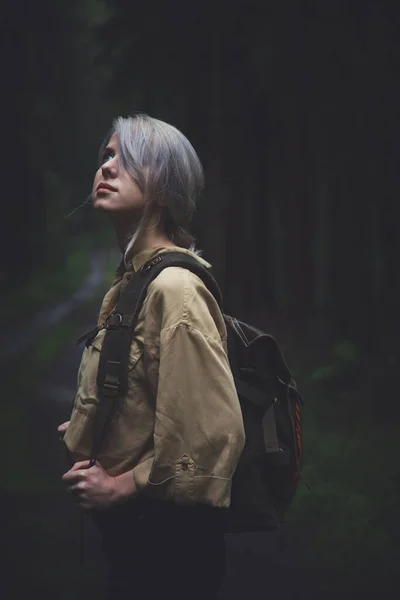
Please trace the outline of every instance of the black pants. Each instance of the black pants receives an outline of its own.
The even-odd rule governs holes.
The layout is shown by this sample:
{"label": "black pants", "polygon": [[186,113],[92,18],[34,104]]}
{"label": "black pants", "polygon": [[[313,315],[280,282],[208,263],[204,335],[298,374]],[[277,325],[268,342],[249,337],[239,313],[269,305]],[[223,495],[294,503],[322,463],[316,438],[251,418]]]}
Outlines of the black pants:
{"label": "black pants", "polygon": [[92,515],[102,535],[104,553],[109,565],[109,585],[105,600],[133,599],[138,600],[158,600],[171,597],[175,600],[212,600],[216,599],[225,575],[225,544],[221,521],[221,509],[202,506],[182,507],[167,503],[146,501],[140,503],[136,501]]}

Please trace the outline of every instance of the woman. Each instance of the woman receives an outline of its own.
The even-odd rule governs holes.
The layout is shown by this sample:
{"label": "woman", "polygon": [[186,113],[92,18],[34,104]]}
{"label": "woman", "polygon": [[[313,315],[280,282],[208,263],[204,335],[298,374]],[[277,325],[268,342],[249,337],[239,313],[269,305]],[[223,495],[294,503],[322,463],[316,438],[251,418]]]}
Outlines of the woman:
{"label": "woman", "polygon": [[[70,421],[59,427],[73,465],[63,478],[66,487],[81,508],[90,512],[102,535],[105,554],[110,565],[110,584],[107,598],[156,598],[165,593],[176,599],[214,599],[223,580],[225,553],[221,516],[230,503],[231,480],[244,445],[244,431],[241,411],[226,353],[226,329],[218,304],[203,282],[188,269],[168,267],[150,285],[133,335],[130,353],[128,392],[117,400],[117,408],[95,466],[90,464],[94,417],[100,400],[96,380],[100,351],[106,330],[101,329],[83,354],[78,377],[78,389]],[[188,253],[206,267],[211,266],[193,251],[193,239],[187,229],[203,186],[202,168],[194,149],[182,133],[168,124],[141,114],[116,120],[100,151],[100,165],[93,181],[93,206],[108,215],[113,223],[123,257],[114,281],[101,306],[99,324],[104,324],[129,279],[149,260],[161,252],[177,251]]]}

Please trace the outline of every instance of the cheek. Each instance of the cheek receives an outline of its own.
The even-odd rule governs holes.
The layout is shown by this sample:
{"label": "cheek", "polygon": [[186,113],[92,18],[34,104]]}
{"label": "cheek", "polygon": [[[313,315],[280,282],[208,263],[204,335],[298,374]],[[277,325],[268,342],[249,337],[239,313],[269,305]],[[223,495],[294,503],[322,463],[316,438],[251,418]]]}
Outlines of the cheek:
{"label": "cheek", "polygon": [[142,204],[144,201],[142,192],[138,185],[130,179],[126,178],[124,182],[124,195],[127,201],[131,203],[136,206]]}
{"label": "cheek", "polygon": [[92,189],[94,190],[101,178],[101,169],[99,169],[96,173],[94,179]]}

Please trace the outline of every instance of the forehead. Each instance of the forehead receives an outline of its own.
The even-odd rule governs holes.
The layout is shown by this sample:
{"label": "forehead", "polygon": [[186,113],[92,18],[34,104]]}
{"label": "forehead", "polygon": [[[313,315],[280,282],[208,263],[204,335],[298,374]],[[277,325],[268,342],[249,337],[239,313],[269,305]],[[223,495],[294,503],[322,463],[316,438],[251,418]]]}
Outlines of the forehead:
{"label": "forehead", "polygon": [[118,147],[119,140],[118,139],[118,135],[115,131],[110,138],[107,144],[107,147],[110,147],[114,149]]}

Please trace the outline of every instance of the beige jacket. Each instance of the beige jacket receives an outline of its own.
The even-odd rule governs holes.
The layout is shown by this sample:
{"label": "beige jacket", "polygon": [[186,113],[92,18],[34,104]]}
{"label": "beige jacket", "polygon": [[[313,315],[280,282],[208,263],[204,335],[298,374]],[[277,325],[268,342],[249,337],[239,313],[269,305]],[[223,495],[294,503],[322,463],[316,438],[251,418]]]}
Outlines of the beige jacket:
{"label": "beige jacket", "polygon": [[[231,480],[244,445],[245,437],[241,410],[226,352],[226,327],[217,303],[202,281],[187,269],[169,266],[149,286],[133,337],[129,360],[128,393],[119,399],[109,431],[98,460],[111,475],[117,475],[132,469],[139,493],[184,504],[200,503],[227,508],[230,503]],[[96,379],[100,352],[105,333],[103,328],[89,347],[84,350],[78,375],[78,387],[70,422],[64,440],[73,461],[85,459],[91,455],[93,420],[99,401]],[[194,256],[205,268],[211,266],[193,252],[176,247],[160,247],[139,253],[134,257],[128,270],[120,268],[111,288],[104,298],[98,324],[103,324],[128,280],[145,262],[161,251],[182,251]]]}

